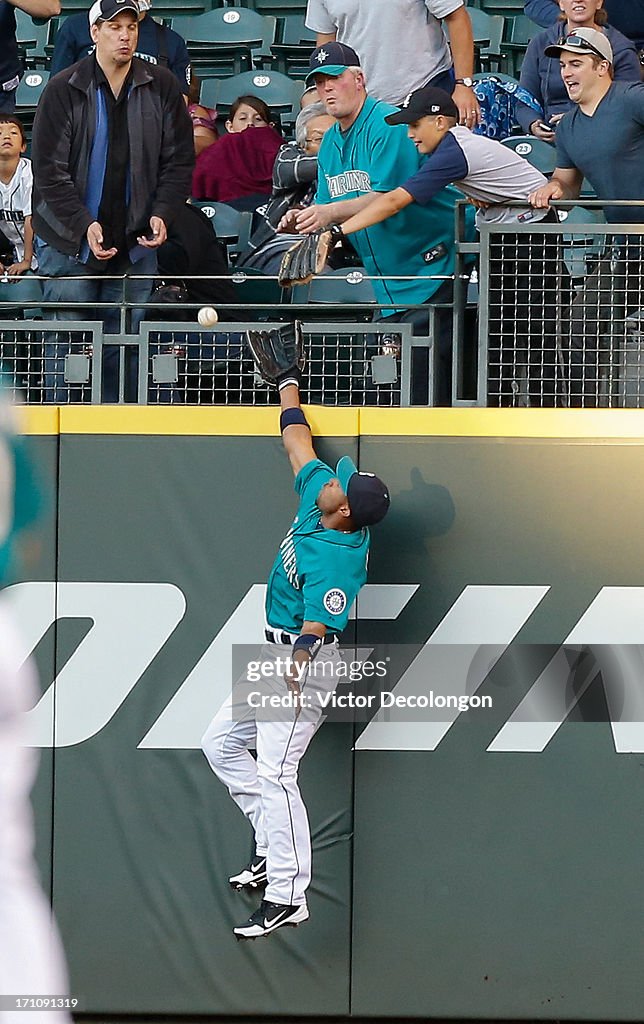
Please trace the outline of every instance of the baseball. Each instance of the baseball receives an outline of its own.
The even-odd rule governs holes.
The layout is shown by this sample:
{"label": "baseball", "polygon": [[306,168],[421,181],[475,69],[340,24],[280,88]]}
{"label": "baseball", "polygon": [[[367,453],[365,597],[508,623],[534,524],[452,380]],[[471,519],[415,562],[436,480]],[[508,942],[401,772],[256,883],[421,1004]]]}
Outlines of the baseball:
{"label": "baseball", "polygon": [[201,326],[206,327],[210,327],[216,324],[219,318],[216,310],[212,307],[207,306],[200,309],[198,313],[198,321]]}

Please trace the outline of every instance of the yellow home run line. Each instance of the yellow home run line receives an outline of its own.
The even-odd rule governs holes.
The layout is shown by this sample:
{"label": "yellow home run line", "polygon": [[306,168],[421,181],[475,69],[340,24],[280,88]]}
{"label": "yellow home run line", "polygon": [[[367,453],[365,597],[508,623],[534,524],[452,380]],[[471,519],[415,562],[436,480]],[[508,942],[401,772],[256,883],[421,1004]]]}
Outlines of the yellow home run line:
{"label": "yellow home run line", "polygon": [[[330,437],[372,436],[377,437],[471,437],[644,440],[644,410],[610,410],[466,409],[410,409],[342,408],[311,406],[305,409],[315,435]],[[34,435],[74,435],[233,436],[278,436],[279,413],[277,407],[205,407],[183,408],[131,406],[93,406],[45,407],[27,406],[20,410],[23,433]]]}

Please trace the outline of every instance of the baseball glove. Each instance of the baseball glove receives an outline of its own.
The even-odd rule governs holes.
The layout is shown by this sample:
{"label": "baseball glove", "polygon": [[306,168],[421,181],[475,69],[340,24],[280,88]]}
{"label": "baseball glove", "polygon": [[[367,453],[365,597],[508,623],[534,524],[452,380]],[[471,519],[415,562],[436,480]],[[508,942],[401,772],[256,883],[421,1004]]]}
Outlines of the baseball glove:
{"label": "baseball glove", "polygon": [[311,233],[285,253],[282,259],[278,275],[278,282],[283,287],[290,287],[295,284],[303,284],[307,283],[324,268],[329,253],[344,236],[339,224],[331,224],[330,226]]}
{"label": "baseball glove", "polygon": [[266,383],[280,387],[288,383],[299,383],[301,370],[305,363],[301,325],[298,320],[293,323],[285,324],[277,329],[258,331],[250,330],[246,332],[246,341],[253,360],[261,376]]}

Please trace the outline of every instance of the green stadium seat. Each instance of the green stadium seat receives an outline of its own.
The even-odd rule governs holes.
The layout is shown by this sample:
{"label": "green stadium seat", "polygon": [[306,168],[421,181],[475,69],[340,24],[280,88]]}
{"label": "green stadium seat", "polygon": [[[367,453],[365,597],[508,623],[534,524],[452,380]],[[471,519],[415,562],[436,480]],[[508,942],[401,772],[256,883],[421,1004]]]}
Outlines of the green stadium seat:
{"label": "green stadium seat", "polygon": [[193,205],[197,206],[210,219],[218,239],[225,245],[229,261],[232,264],[237,256],[247,248],[251,227],[253,214],[248,211],[240,211],[224,203],[212,201],[193,201]]}
{"label": "green stadium seat", "polygon": [[477,71],[496,71],[500,69],[503,56],[503,40],[505,28],[505,19],[500,16],[493,16],[474,8],[469,8],[468,13],[471,19],[474,39]]}
{"label": "green stadium seat", "polygon": [[230,78],[220,79],[207,79],[202,82],[201,101],[204,105],[217,107],[219,113],[227,112],[236,98],[241,95],[255,95],[263,99],[272,110],[280,116],[282,126],[292,127],[299,111],[299,103],[304,87],[303,82],[291,79],[279,72],[264,70],[256,70],[243,73]]}
{"label": "green stadium seat", "polygon": [[526,16],[522,14],[506,20],[506,36],[503,45],[507,61],[507,69],[514,77],[518,77],[523,58],[529,42],[542,31],[541,27]]}
{"label": "green stadium seat", "polygon": [[279,42],[271,46],[271,52],[274,58],[273,68],[292,77],[305,77],[308,72],[310,55],[315,47],[316,37],[315,33],[306,27],[304,15],[295,14],[280,19]]}
{"label": "green stadium seat", "polygon": [[[338,269],[315,277],[307,284],[293,286],[292,291],[292,303],[321,307],[336,306],[341,308],[332,313],[328,308],[322,308],[312,312],[310,308],[306,311],[306,318],[339,320],[353,319],[367,321],[372,319],[372,308],[378,303],[371,282],[366,276],[367,272],[363,266]],[[358,313],[355,307],[363,307]]]}
{"label": "green stadium seat", "polygon": [[52,22],[44,19],[33,19],[22,10],[16,9],[15,13],[16,19],[16,37],[19,48],[23,55],[26,68],[45,67],[48,59],[46,47],[49,42],[52,31]]}
{"label": "green stadium seat", "polygon": [[276,18],[264,17],[252,10],[240,7],[227,7],[209,11],[197,16],[172,18],[172,26],[186,41],[195,72],[201,77],[212,75],[230,76],[262,65],[271,59],[270,48],[276,37]]}
{"label": "green stadium seat", "polygon": [[551,175],[556,165],[556,148],[547,142],[530,135],[509,136],[502,141],[502,145],[512,149],[526,160],[533,166],[547,176]]}

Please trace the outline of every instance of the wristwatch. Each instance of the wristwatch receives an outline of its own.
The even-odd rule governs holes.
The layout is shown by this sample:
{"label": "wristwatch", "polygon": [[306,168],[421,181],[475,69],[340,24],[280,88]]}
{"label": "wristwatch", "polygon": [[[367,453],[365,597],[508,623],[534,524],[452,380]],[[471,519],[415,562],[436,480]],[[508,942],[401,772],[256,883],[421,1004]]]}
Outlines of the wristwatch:
{"label": "wristwatch", "polygon": [[474,80],[470,77],[463,77],[465,78],[456,79],[455,84],[459,85],[463,85],[469,88],[472,88],[474,84]]}

